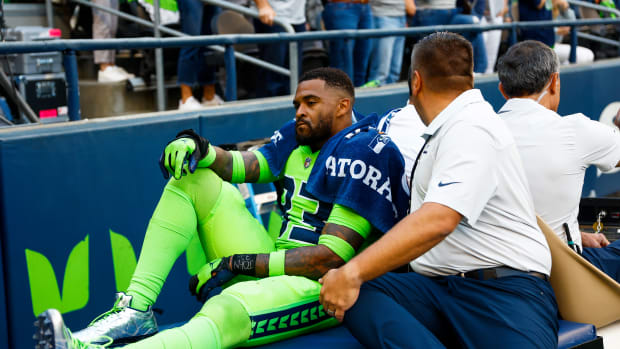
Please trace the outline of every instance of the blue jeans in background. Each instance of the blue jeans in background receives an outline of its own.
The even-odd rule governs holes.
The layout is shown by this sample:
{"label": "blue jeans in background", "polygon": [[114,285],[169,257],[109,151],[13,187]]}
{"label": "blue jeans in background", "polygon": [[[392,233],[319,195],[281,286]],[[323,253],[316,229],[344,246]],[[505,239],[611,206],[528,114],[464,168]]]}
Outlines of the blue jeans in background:
{"label": "blue jeans in background", "polygon": [[[329,51],[330,66],[341,69],[347,73],[352,80],[355,86],[360,86],[367,82],[367,77],[368,63],[371,50],[371,41],[367,39],[347,40],[342,39],[338,40],[330,40]],[[373,20],[371,10],[369,4],[337,2],[326,2],[322,16],[326,30],[357,29],[369,29],[373,28]]]}
{"label": "blue jeans in background", "polygon": [[[265,84],[257,89],[256,93],[257,97],[266,97],[286,95],[295,92],[290,90],[289,78],[282,75],[263,68],[258,68],[258,82]],[[289,68],[289,42],[282,42],[284,43],[258,44],[259,52],[259,58],[263,60],[279,66]],[[255,33],[274,33],[285,32],[284,28],[276,24],[269,26],[264,24],[257,19],[254,19]],[[303,42],[298,42],[298,68],[301,72],[302,52]],[[305,32],[305,23],[293,25],[295,32]]]}
{"label": "blue jeans in background", "polygon": [[[478,23],[477,18],[471,15],[464,15],[460,13],[460,9],[454,8],[456,9],[418,9],[413,19],[412,24],[414,26],[430,26],[437,25],[460,24],[473,24]],[[486,71],[487,63],[486,51],[482,34],[480,33],[463,33],[462,35],[472,43],[474,56],[474,72],[483,73]]]}
{"label": "blue jeans in background", "polygon": [[[179,84],[183,84],[191,86],[195,84],[202,86],[207,85],[211,85],[215,83],[215,69],[206,65],[205,56],[206,49],[203,47],[185,47],[180,49],[177,68],[177,80]],[[219,12],[219,8],[213,6],[205,5],[199,0],[178,0],[177,3],[180,14],[181,31],[186,34],[191,35],[207,35],[212,34],[211,23],[215,15]]]}
{"label": "blue jeans in background", "polygon": [[[381,85],[391,83],[397,82],[400,76],[402,64],[405,39],[403,36],[393,36],[374,39],[370,59],[370,71],[368,81],[377,80]],[[374,29],[389,29],[404,28],[406,23],[406,17],[404,16],[373,16]]]}

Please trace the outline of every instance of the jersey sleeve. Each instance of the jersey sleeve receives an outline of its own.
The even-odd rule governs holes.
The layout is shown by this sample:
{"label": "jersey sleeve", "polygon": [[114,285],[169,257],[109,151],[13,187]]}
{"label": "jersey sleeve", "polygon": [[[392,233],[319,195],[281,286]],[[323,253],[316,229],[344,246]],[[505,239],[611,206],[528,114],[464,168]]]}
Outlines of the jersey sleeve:
{"label": "jersey sleeve", "polygon": [[[366,240],[372,229],[370,222],[349,208],[336,204],[333,208],[327,223],[337,224],[351,229],[357,232]],[[329,234],[322,234],[319,238],[318,243],[326,246],[346,262],[350,260],[354,256],[356,252],[352,245],[347,241],[337,236]]]}
{"label": "jersey sleeve", "polygon": [[295,136],[295,121],[292,120],[284,124],[282,128],[274,132],[270,140],[271,141],[257,150],[263,155],[270,170],[273,176],[278,177],[283,170],[287,160],[292,151],[297,147],[297,142]]}
{"label": "jersey sleeve", "polygon": [[372,230],[372,226],[368,220],[358,214],[353,210],[347,207],[337,204],[333,206],[333,207],[327,222],[344,226],[356,232],[366,239]]}
{"label": "jersey sleeve", "polygon": [[[497,179],[493,165],[497,160],[498,150],[493,146],[491,136],[481,129],[476,127],[468,127],[466,131],[457,131],[456,127],[447,132],[456,132],[453,137],[449,134],[444,135],[437,151],[437,156],[433,164],[433,168],[424,202],[435,202],[448,207],[458,212],[467,219],[470,224],[475,224],[487,203],[494,194],[497,188]],[[465,133],[469,137],[458,137]]]}
{"label": "jersey sleeve", "polygon": [[564,117],[569,118],[573,118],[576,124],[575,129],[577,133],[576,142],[578,145],[580,159],[585,169],[590,165],[595,165],[602,171],[608,171],[616,167],[620,160],[620,133],[617,127],[611,127],[588,118],[582,114],[577,114]]}

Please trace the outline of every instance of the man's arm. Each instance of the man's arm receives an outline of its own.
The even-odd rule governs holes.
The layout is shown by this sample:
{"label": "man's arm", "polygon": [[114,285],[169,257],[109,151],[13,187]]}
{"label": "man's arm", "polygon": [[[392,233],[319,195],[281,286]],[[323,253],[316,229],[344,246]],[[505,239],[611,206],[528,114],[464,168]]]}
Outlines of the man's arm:
{"label": "man's arm", "polygon": [[407,16],[414,16],[416,12],[416,6],[414,0],[404,0],[405,4],[405,11]]}
{"label": "man's arm", "polygon": [[[316,245],[300,247],[290,249],[285,251],[284,274],[289,275],[303,276],[308,278],[317,280],[329,270],[343,265],[346,261],[326,245],[320,243]],[[337,237],[347,242],[356,251],[360,248],[365,239],[357,232],[350,228],[337,224],[327,223],[322,231],[322,235],[329,235]],[[255,277],[270,277],[269,266],[270,254],[257,254]]]}
{"label": "man's arm", "polygon": [[342,267],[328,272],[320,281],[323,285],[321,291],[320,300],[326,310],[333,310],[337,319],[342,322],[344,314],[356,301],[359,293],[359,289],[363,282],[370,280],[413,260],[425,253],[444,239],[456,228],[462,217],[458,212],[446,206],[432,202],[423,204],[421,208],[412,213],[398,223],[380,239],[374,243]]}
{"label": "man's arm", "polygon": [[257,7],[259,16],[259,20],[265,25],[272,26],[276,14],[275,12],[267,0],[254,0]]}
{"label": "man's arm", "polygon": [[[258,182],[261,174],[261,168],[259,160],[260,155],[258,155],[254,152],[250,151],[239,151],[240,158],[234,159],[234,153],[230,151],[227,151],[219,147],[213,146],[216,152],[216,156],[214,162],[207,168],[211,169],[223,179],[230,182],[241,183],[238,181],[233,181],[234,164],[238,162],[243,164],[244,172],[244,180],[241,182],[253,183]],[[265,161],[265,167],[262,171],[269,171]]]}
{"label": "man's arm", "polygon": [[317,279],[330,269],[339,267],[349,260],[361,246],[372,230],[371,224],[352,210],[340,205],[335,204],[331,214],[323,229],[317,245],[300,247],[272,252],[267,254],[237,254],[208,263],[195,276],[190,279],[190,292],[203,302],[214,294],[211,292],[238,274],[259,277],[265,277],[283,275],[291,275],[302,276],[313,279]]}

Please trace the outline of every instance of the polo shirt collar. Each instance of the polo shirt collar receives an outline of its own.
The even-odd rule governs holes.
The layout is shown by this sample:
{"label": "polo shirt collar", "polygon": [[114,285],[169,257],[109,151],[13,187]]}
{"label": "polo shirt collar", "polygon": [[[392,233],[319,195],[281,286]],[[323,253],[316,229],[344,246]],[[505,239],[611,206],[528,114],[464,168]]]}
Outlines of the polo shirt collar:
{"label": "polo shirt collar", "polygon": [[512,98],[506,101],[506,102],[498,112],[498,115],[501,116],[501,114],[511,112],[517,110],[520,112],[539,111],[549,111],[548,109],[538,103],[534,100],[527,98]]}
{"label": "polo shirt collar", "polygon": [[485,101],[479,89],[471,89],[462,93],[455,99],[441,112],[440,112],[426,128],[422,136],[426,139],[432,136],[447,122],[455,115],[458,115],[466,105]]}

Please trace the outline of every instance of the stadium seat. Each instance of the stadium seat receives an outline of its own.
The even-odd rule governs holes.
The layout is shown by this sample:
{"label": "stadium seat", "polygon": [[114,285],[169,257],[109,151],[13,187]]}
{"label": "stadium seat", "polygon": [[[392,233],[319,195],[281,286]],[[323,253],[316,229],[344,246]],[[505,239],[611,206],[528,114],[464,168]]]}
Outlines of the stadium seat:
{"label": "stadium seat", "polygon": [[[327,349],[362,349],[364,348],[349,332],[343,325],[337,327],[314,333],[297,337],[282,341],[261,346],[258,348],[275,349],[283,349],[287,348],[304,349],[318,348]],[[596,336],[596,328],[592,325],[559,320],[558,349],[603,349],[602,338]],[[160,326],[160,331],[176,326],[182,325],[183,323],[166,326]]]}

